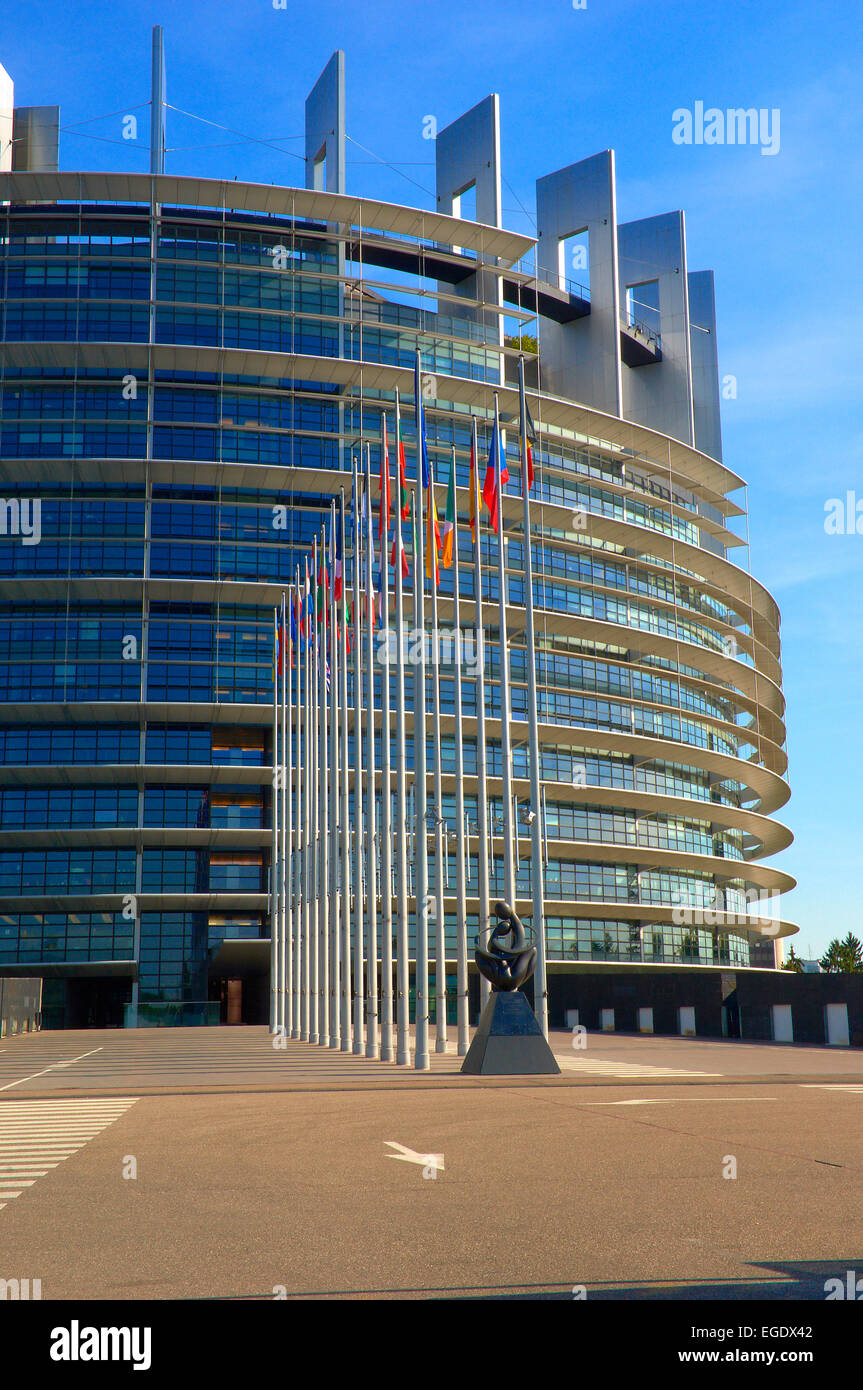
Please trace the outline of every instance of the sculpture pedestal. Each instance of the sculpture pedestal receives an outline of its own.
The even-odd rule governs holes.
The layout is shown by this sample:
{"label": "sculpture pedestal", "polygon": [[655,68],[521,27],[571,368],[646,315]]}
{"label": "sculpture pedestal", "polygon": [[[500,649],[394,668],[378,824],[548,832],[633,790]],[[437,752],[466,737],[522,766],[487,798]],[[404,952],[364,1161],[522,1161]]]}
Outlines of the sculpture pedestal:
{"label": "sculpture pedestal", "polygon": [[527,1075],[560,1074],[560,1069],[526,998],[518,991],[492,993],[483,1011],[477,1031],[462,1065],[461,1073],[475,1075]]}

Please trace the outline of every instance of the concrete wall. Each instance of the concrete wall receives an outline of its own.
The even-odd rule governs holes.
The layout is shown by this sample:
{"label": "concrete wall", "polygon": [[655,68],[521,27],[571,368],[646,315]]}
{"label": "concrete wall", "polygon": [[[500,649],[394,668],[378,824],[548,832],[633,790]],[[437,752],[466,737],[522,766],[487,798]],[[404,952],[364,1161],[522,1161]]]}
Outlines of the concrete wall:
{"label": "concrete wall", "polygon": [[[541,331],[542,386],[550,392],[582,401],[592,407],[619,416],[623,407],[620,347],[620,302],[614,152],[608,150],[536,181],[538,255],[539,270],[555,278],[559,274],[561,241],[585,229],[588,233],[588,273],[591,309],[590,315],[561,325],[545,319]],[[563,275],[577,282],[581,278],[578,271],[564,266]]]}
{"label": "concrete wall", "polygon": [[722,454],[714,278],[712,270],[689,273],[690,344],[691,349],[694,427],[694,439],[696,448],[721,462]]}
{"label": "concrete wall", "polygon": [[0,64],[0,172],[9,172],[12,168],[14,93],[14,84],[11,77]]}
{"label": "concrete wall", "polygon": [[59,167],[59,128],[60,108],[56,106],[19,108],[14,111],[13,134],[14,139],[12,165],[14,171],[57,172]]}
{"label": "concrete wall", "polygon": [[623,367],[623,413],[626,418],[667,434],[688,444],[694,443],[689,302],[684,217],[683,212],[677,211],[621,225],[618,230],[620,278],[620,301],[625,311],[627,287],[644,282],[658,281],[662,361],[645,367]]}
{"label": "concrete wall", "polygon": [[769,1041],[773,1039],[772,1008],[774,1004],[791,1006],[794,1042],[813,1045],[826,1044],[825,1011],[828,1004],[847,1004],[851,1046],[863,1047],[863,975],[822,974],[804,975],[786,971],[741,971],[716,969],[646,970],[634,969],[563,973],[549,972],[549,1013],[551,1027],[565,1027],[567,1010],[578,1009],[579,1022],[592,1032],[601,1030],[601,1009],[614,1009],[615,1032],[638,1032],[638,1008],[653,1008],[655,1034],[678,1035],[678,1009],[685,1004],[695,1008],[696,1036],[704,1037],[740,1036],[744,1041]]}
{"label": "concrete wall", "polygon": [[[345,54],[338,49],[332,56],[305,102],[305,141],[306,187],[312,189],[324,187],[328,191],[341,194],[346,193],[345,147]],[[318,162],[323,155],[326,161],[324,179]]]}
{"label": "concrete wall", "polygon": [[[463,216],[459,197],[474,186],[476,207],[474,218],[476,222],[495,227],[502,227],[499,96],[491,94],[438,132],[435,144],[436,176],[436,211],[447,216]],[[440,289],[449,295],[496,304],[501,304],[501,288],[499,278],[491,272],[481,272],[467,277],[455,286],[441,282]],[[450,301],[441,301],[440,312],[484,322],[488,340],[498,343],[504,341],[502,315],[466,305],[464,310]]]}

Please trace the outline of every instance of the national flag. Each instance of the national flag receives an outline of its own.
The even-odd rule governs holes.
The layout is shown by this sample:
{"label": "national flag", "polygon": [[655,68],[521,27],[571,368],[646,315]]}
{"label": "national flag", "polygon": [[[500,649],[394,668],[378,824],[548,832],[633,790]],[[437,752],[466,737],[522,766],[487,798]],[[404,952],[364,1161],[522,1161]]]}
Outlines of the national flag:
{"label": "national flag", "polygon": [[318,581],[316,595],[316,615],[318,626],[327,627],[327,599],[329,588],[329,580],[326,561],[326,549],[322,542],[320,550],[320,556],[318,568]]}
{"label": "national flag", "polygon": [[425,419],[421,388],[420,361],[419,351],[417,352],[415,366],[415,404],[417,437],[418,475],[424,488],[428,488],[430,484],[430,472],[425,427]]}
{"label": "national flag", "polygon": [[333,586],[334,598],[337,603],[341,599],[343,590],[343,567],[342,530],[341,525],[337,524],[335,528],[335,550],[333,562]]}
{"label": "national flag", "polygon": [[481,509],[481,500],[479,492],[476,452],[475,446],[472,439],[470,462],[469,491],[469,519],[472,538],[476,544],[478,536],[477,530],[479,522]]}
{"label": "national flag", "polygon": [[453,451],[443,526],[441,531],[442,539],[442,564],[444,568],[452,567],[455,538],[456,504],[456,495],[455,456]]}
{"label": "national flag", "polygon": [[500,445],[498,429],[495,425],[492,431],[492,437],[482,496],[490,514],[491,525],[494,532],[498,532],[498,501],[497,474],[497,461]]}
{"label": "national flag", "polygon": [[[283,602],[277,622],[276,645],[276,660],[278,664],[278,671],[284,675],[286,668],[287,656],[289,647],[285,621],[285,611]],[[293,662],[291,657],[291,666]]]}
{"label": "national flag", "polygon": [[534,479],[533,443],[537,441],[536,431],[528,408],[524,390],[523,367],[520,373],[520,441],[524,439],[526,458],[522,460],[522,470],[523,486],[526,477],[528,492],[533,487]]}
{"label": "national flag", "polygon": [[292,669],[294,665],[294,653],[295,649],[298,645],[297,602],[297,597],[292,595],[290,606],[291,657],[291,665]]}
{"label": "national flag", "polygon": [[403,580],[408,579],[410,572],[410,568],[404,543],[401,528],[401,520],[396,525],[390,559],[390,563],[395,570],[397,559],[397,547],[401,557],[401,571]]}
{"label": "national flag", "polygon": [[404,465],[404,442],[402,436],[402,416],[399,409],[399,393],[396,392],[396,456],[399,461],[399,505],[403,521],[407,521],[410,513],[410,497],[407,491],[407,469]]}
{"label": "national flag", "polygon": [[364,490],[363,507],[363,523],[365,534],[365,542],[363,546],[365,561],[364,567],[367,611],[371,616],[372,628],[374,628],[376,595],[373,571],[374,544],[373,539],[373,527],[371,505],[371,489],[368,485]]}
{"label": "national flag", "polygon": [[380,565],[382,573],[386,564],[387,548],[391,503],[389,461],[387,428],[385,415],[382,415],[382,437],[379,488],[380,492],[380,500],[378,534]]}
{"label": "national flag", "polygon": [[439,587],[439,558],[441,547],[441,535],[437,516],[433,483],[428,490],[428,511],[425,572],[427,577],[434,580],[435,588]]}
{"label": "national flag", "polygon": [[304,630],[306,638],[309,643],[314,643],[314,632],[315,618],[313,606],[308,560],[306,559],[305,565],[304,598]]}

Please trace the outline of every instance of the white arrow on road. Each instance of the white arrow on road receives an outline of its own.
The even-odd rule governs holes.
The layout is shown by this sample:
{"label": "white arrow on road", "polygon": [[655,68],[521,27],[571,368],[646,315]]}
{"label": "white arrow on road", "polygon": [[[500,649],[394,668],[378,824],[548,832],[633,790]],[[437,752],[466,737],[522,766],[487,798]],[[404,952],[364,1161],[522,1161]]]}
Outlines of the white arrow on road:
{"label": "white arrow on road", "polygon": [[444,1171],[444,1156],[440,1154],[427,1154],[419,1153],[395,1141],[384,1141],[387,1146],[401,1151],[384,1156],[390,1158],[417,1164],[424,1167],[432,1167],[437,1171]]}
{"label": "white arrow on road", "polygon": [[721,1097],[682,1097],[631,1099],[614,1102],[609,1101],[599,1102],[581,1102],[585,1105],[596,1106],[637,1106],[655,1104],[671,1104],[685,1101],[702,1104],[711,1102],[716,1103],[769,1101],[778,1099],[774,1097],[736,1097],[725,1096]]}

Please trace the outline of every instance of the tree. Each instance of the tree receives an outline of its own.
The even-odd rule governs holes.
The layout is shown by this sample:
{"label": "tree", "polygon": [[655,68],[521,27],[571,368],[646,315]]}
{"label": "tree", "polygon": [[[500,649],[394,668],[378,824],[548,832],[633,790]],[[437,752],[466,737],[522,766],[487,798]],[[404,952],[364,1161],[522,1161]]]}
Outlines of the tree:
{"label": "tree", "polygon": [[791,971],[797,973],[802,973],[803,968],[801,959],[797,956],[792,945],[790,948],[789,956],[787,960],[783,962],[782,969],[787,971]]}
{"label": "tree", "polygon": [[506,346],[519,349],[526,354],[537,356],[539,351],[538,340],[535,336],[524,334],[520,336],[506,336],[504,340]]}
{"label": "tree", "polygon": [[821,959],[820,964],[827,973],[863,973],[863,943],[850,932],[842,941],[835,937],[829,944],[826,953]]}

